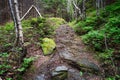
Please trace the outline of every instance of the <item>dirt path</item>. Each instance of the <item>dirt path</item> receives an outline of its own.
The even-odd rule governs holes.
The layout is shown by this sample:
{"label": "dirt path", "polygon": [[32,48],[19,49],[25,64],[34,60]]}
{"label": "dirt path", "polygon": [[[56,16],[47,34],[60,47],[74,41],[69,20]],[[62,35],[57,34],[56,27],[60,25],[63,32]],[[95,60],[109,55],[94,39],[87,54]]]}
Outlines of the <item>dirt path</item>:
{"label": "dirt path", "polygon": [[[55,50],[52,55],[48,56],[44,56],[40,48],[36,49],[35,47],[31,47],[29,51],[29,54],[33,56],[39,56],[39,57],[33,64],[32,68],[34,68],[33,71],[29,70],[28,71],[25,75],[24,80],[104,80],[101,78],[100,71],[101,73],[98,61],[94,59],[93,54],[93,53],[87,50],[85,46],[81,40],[75,33],[73,29],[67,25],[61,25],[56,31],[55,40],[57,45]],[[65,74],[67,75],[64,75]]]}

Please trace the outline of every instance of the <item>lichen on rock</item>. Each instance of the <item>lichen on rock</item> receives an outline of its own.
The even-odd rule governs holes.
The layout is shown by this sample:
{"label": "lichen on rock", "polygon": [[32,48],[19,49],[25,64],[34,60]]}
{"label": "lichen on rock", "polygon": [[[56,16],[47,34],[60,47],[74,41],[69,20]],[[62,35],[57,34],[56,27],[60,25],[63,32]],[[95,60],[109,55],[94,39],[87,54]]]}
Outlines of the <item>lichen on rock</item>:
{"label": "lichen on rock", "polygon": [[42,44],[41,45],[44,55],[48,55],[52,53],[56,46],[56,44],[54,40],[49,38],[45,38],[42,40]]}

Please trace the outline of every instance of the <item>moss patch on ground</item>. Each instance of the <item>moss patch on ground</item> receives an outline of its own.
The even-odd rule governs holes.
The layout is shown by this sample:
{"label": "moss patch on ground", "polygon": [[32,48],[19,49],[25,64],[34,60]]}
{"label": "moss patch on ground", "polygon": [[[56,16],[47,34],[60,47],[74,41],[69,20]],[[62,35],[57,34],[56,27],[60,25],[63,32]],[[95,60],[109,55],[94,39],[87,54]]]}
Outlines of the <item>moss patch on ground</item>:
{"label": "moss patch on ground", "polygon": [[45,38],[42,40],[42,44],[41,45],[44,55],[48,55],[52,53],[56,46],[56,45],[53,39],[48,38]]}

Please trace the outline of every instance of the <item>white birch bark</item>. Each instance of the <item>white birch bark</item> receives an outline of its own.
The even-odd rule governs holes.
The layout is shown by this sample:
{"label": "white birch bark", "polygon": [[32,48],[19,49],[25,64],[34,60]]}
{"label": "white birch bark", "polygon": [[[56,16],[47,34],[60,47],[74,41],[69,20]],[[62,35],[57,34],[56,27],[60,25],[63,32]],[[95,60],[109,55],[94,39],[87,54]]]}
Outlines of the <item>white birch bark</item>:
{"label": "white birch bark", "polygon": [[16,23],[16,27],[18,31],[17,36],[18,34],[17,39],[17,44],[20,44],[20,46],[23,46],[24,43],[23,34],[22,28],[21,21],[19,13],[18,4],[17,0],[14,0],[14,5],[15,11]]}
{"label": "white birch bark", "polygon": [[12,0],[9,0],[9,3],[11,15],[13,19],[14,23],[14,27],[16,36],[16,40],[18,36],[18,31],[16,23],[16,20],[13,7]]}
{"label": "white birch bark", "polygon": [[83,19],[87,18],[86,17],[86,5],[85,7],[86,0],[81,1],[83,2],[82,13],[83,11],[82,15],[83,13]]}
{"label": "white birch bark", "polygon": [[73,1],[73,4],[76,10],[78,10],[79,15],[81,19],[83,17],[82,14],[82,10],[77,6],[77,2]]}
{"label": "white birch bark", "polygon": [[97,9],[96,15],[99,16],[100,14],[100,0],[96,0],[96,11]]}

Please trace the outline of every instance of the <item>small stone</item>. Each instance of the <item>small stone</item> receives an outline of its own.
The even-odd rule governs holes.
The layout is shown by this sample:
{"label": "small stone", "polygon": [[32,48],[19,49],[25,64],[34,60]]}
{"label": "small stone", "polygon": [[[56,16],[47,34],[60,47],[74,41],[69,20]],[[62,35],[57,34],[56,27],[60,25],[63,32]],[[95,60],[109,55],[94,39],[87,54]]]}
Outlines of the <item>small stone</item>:
{"label": "small stone", "polygon": [[87,80],[81,77],[79,72],[78,71],[73,69],[69,69],[68,74],[68,80]]}
{"label": "small stone", "polygon": [[66,60],[74,60],[73,55],[74,54],[69,53],[68,50],[63,50],[65,51],[62,51],[59,53],[61,58],[65,59]]}
{"label": "small stone", "polygon": [[45,75],[43,74],[39,75],[41,76],[37,76],[35,80],[45,80]]}
{"label": "small stone", "polygon": [[67,71],[69,69],[65,66],[59,66],[54,70],[57,72],[63,71]]}

